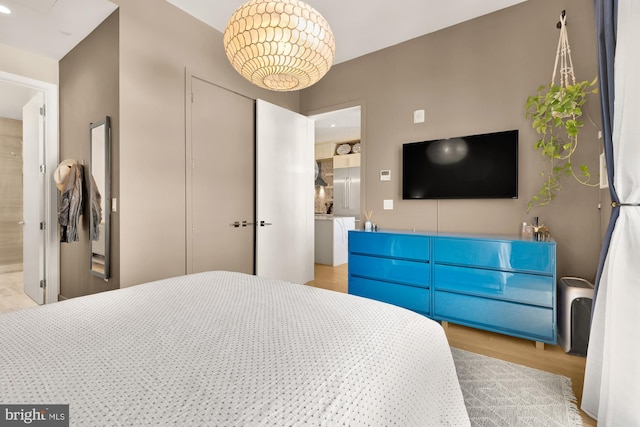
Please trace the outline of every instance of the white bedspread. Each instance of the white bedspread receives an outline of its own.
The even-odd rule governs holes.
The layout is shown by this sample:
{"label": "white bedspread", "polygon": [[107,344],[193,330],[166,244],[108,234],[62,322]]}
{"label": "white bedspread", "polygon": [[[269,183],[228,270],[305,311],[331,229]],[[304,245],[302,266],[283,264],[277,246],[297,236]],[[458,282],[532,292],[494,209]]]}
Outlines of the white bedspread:
{"label": "white bedspread", "polygon": [[463,426],[469,424],[447,339],[438,324],[422,316],[394,306],[336,292],[230,272],[210,272],[164,280],[0,315],[0,403],[40,404],[69,403],[71,426],[149,426],[153,425],[204,426],[295,426],[299,425],[350,426]]}

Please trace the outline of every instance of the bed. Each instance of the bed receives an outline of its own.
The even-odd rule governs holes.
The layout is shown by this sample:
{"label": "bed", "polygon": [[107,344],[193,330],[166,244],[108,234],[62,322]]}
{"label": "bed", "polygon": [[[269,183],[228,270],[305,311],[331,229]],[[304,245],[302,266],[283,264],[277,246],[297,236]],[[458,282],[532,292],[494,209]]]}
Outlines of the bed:
{"label": "bed", "polygon": [[322,289],[238,273],[219,271],[182,276],[0,315],[0,404],[69,404],[71,426],[144,426],[148,425],[213,426],[335,426],[441,426],[470,425],[448,343],[440,325],[413,312],[384,303]]}

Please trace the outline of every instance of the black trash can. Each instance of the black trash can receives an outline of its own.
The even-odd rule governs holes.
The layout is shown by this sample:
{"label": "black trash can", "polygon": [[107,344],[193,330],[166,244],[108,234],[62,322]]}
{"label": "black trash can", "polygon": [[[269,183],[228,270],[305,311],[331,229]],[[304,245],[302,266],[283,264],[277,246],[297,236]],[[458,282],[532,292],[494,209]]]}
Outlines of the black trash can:
{"label": "black trash can", "polygon": [[573,277],[564,277],[559,280],[558,289],[558,343],[566,353],[582,356],[586,356],[588,345],[590,329],[592,305],[594,290],[594,285],[584,279]]}

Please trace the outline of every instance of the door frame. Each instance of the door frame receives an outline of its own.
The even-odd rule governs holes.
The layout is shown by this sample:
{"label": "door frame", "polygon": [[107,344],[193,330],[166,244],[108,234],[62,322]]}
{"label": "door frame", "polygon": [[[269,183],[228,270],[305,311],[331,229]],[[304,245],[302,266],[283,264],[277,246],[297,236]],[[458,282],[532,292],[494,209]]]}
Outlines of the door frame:
{"label": "door frame", "polygon": [[362,213],[366,206],[365,182],[366,170],[366,146],[366,123],[365,119],[366,115],[366,101],[363,99],[357,99],[343,103],[335,104],[315,109],[305,111],[300,114],[310,117],[317,115],[341,110],[354,107],[360,107],[360,138],[361,146],[360,183],[360,209]]}
{"label": "door frame", "polygon": [[[193,108],[193,81],[198,80],[228,93],[236,95],[252,102],[254,127],[253,144],[252,144],[255,154],[255,143],[256,99],[229,89],[216,83],[211,79],[203,76],[204,74],[193,72],[190,68],[185,68],[185,274],[190,274],[194,273],[193,261],[193,228],[194,224],[193,217],[193,144],[192,126]],[[251,227],[253,230],[253,243],[254,247],[252,267],[252,274],[256,274],[256,255],[255,251],[256,237],[255,219],[256,215],[255,193],[256,189],[255,175],[256,171],[256,157],[254,156],[253,168],[254,172],[253,193],[254,191],[254,206],[252,212],[253,216],[250,220]]]}
{"label": "door frame", "polygon": [[44,198],[44,211],[46,227],[44,232],[45,260],[44,280],[46,280],[45,304],[58,301],[60,282],[60,249],[57,222],[58,200],[57,188],[53,183],[53,174],[58,165],[59,159],[59,134],[58,85],[10,73],[0,70],[0,81],[9,83],[41,91],[44,95],[45,108],[46,112],[45,116],[44,147],[42,147],[44,153],[45,169]]}

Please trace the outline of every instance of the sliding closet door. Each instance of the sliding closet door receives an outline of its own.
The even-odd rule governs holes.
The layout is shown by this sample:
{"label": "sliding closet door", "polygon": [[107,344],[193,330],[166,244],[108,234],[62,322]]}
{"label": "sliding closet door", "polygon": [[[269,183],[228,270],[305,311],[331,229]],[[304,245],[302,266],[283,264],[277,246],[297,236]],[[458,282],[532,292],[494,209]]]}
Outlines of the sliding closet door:
{"label": "sliding closet door", "polygon": [[187,96],[187,231],[187,273],[215,270],[227,270],[253,274],[254,264],[254,183],[255,179],[254,168],[254,101],[226,90],[193,76],[188,76],[187,89],[191,89],[192,96]]}

